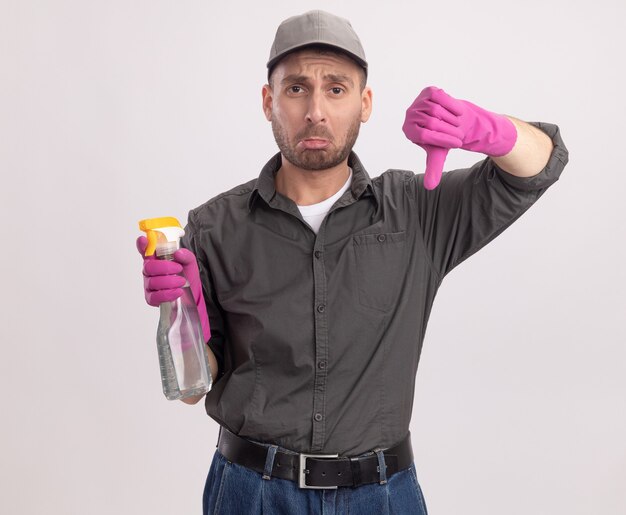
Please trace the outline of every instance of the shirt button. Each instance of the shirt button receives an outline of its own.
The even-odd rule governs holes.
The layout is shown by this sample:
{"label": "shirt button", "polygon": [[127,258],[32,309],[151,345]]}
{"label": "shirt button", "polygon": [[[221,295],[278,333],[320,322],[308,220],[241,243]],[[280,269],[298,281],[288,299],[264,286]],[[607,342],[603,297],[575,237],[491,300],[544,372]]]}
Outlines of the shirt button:
{"label": "shirt button", "polygon": [[314,415],[314,419],[319,422],[322,421],[323,417],[321,413],[317,413]]}
{"label": "shirt button", "polygon": [[318,366],[318,368],[323,369],[325,369],[327,364],[327,362],[325,361],[319,361]]}
{"label": "shirt button", "polygon": [[377,240],[382,243],[383,242],[385,241],[386,237],[384,234],[380,234],[379,236],[378,234]]}
{"label": "shirt button", "polygon": [[317,250],[314,252],[314,256],[318,259],[321,257],[322,253],[321,251]]}
{"label": "shirt button", "polygon": [[317,310],[319,313],[323,313],[325,310],[325,305],[321,304],[322,305],[318,305]]}

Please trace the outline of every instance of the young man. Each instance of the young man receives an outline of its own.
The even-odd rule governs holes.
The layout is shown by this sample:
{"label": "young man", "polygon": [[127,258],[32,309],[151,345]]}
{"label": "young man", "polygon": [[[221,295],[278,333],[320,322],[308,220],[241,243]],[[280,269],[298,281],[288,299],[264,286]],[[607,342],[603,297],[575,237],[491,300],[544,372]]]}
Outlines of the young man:
{"label": "young man", "polygon": [[[352,149],[361,124],[368,120],[372,107],[372,90],[366,85],[367,63],[360,41],[347,20],[318,10],[287,19],[278,28],[268,64],[268,83],[262,88],[263,106],[280,151],[265,164],[258,178],[236,187],[190,211],[183,245],[174,262],[144,261],[146,298],[151,305],[178,297],[185,278],[190,282],[201,314],[210,352],[214,386],[205,399],[206,412],[221,425],[219,442],[205,486],[204,513],[379,513],[426,514],[426,507],[416,475],[409,432],[415,380],[425,330],[435,295],[445,275],[507,228],[557,180],[569,157],[555,124],[528,122],[490,112],[434,87],[425,88],[408,109],[403,130],[408,138],[428,151],[426,174],[391,169],[372,180]],[[488,155],[471,167],[441,174],[448,149],[460,148]],[[146,239],[140,238],[137,245],[142,254]]]}

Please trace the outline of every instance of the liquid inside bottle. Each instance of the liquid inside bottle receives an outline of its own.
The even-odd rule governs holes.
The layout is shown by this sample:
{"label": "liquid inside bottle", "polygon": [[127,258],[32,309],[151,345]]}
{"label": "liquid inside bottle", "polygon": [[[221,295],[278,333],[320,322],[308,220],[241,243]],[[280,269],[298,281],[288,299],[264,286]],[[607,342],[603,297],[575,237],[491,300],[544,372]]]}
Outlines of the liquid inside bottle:
{"label": "liquid inside bottle", "polygon": [[182,289],[184,294],[174,301],[161,303],[160,308],[160,318],[157,333],[157,343],[163,391],[168,400],[175,400],[207,393],[211,386],[211,378],[208,362],[208,356],[196,304],[190,288],[187,283]]}

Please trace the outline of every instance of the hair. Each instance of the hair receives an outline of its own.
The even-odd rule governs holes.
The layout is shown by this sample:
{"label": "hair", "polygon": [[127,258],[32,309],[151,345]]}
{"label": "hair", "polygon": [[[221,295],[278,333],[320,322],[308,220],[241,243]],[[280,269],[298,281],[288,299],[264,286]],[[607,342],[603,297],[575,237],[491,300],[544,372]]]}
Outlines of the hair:
{"label": "hair", "polygon": [[357,66],[359,70],[359,83],[360,91],[363,92],[367,82],[367,74],[362,65],[358,63],[355,59],[346,52],[339,49],[322,44],[313,44],[305,47],[301,47],[285,55],[275,63],[272,66],[268,71],[268,82],[271,88],[274,88],[273,79],[273,72],[282,59],[288,55],[304,50],[311,50],[320,55],[332,55],[342,57],[346,57],[353,61]]}

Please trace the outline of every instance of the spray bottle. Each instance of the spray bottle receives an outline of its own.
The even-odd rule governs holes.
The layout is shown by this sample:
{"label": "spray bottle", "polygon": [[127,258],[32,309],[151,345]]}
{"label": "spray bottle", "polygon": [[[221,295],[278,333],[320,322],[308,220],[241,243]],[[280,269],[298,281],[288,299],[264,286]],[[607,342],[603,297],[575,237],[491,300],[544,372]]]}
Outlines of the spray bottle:
{"label": "spray bottle", "polygon": [[[160,303],[160,317],[157,333],[157,344],[163,391],[168,400],[175,400],[203,394],[210,390],[212,382],[202,328],[194,298],[188,282],[182,287],[183,295],[173,301]],[[143,220],[139,222],[139,228],[146,233],[148,241],[145,253],[146,257],[156,253],[157,259],[173,260],[173,255],[179,248],[179,238],[184,235],[184,231],[176,218],[170,217],[162,217]]]}

